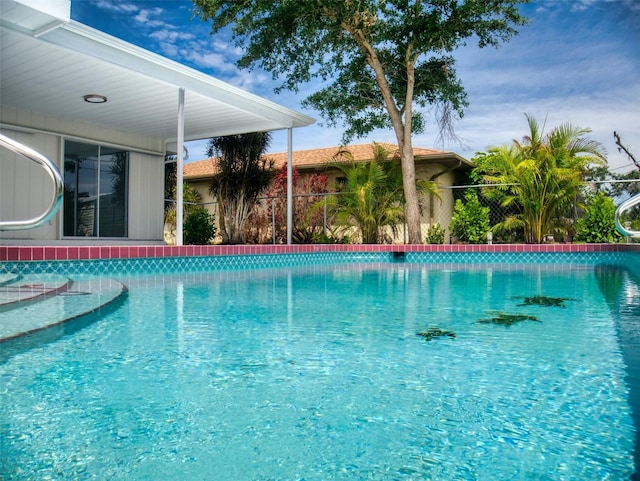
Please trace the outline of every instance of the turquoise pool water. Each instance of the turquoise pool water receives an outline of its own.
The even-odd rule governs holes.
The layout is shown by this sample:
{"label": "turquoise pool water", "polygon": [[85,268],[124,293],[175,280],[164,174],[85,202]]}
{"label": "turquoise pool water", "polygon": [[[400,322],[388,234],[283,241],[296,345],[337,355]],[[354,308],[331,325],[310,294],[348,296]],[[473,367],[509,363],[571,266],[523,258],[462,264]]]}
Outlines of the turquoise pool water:
{"label": "turquoise pool water", "polygon": [[[129,288],[129,296],[120,307],[69,335],[10,354],[0,366],[1,480],[155,480],[164,479],[219,480],[625,480],[633,473],[634,428],[627,381],[628,359],[621,344],[617,312],[640,299],[638,284],[621,270],[600,271],[591,265],[505,265],[393,263],[382,262],[156,275],[142,274],[119,277]],[[436,327],[456,334],[427,340],[417,334]],[[529,318],[509,326],[484,321],[518,315]],[[552,298],[558,306],[536,305],[534,295]]]}

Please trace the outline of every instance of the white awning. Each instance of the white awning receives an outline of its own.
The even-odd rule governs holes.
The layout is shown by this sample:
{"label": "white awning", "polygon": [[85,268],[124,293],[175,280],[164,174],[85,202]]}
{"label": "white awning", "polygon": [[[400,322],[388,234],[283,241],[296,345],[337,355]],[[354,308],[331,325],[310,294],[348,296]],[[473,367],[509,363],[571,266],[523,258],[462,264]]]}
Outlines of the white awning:
{"label": "white awning", "polygon": [[[108,128],[162,138],[171,143],[176,141],[176,114],[178,89],[185,88],[185,115],[184,140],[189,141],[224,135],[302,127],[313,123],[315,119],[237,88],[203,73],[72,20],[66,20],[24,4],[25,0],[1,0],[0,5],[0,100],[2,105],[74,120]],[[107,102],[100,105],[88,104],[82,97],[88,94],[98,94],[107,97]]]}

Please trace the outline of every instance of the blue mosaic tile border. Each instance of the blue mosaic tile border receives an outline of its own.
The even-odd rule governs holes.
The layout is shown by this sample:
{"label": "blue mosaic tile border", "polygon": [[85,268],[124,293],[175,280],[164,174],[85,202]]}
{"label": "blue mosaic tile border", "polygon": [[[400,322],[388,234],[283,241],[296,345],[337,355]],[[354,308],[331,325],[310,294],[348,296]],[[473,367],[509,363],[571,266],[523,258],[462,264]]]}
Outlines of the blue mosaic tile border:
{"label": "blue mosaic tile border", "polygon": [[409,262],[436,263],[495,264],[512,264],[523,265],[530,264],[534,265],[545,264],[573,264],[588,265],[611,264],[620,264],[627,253],[619,252],[577,252],[567,253],[545,252],[480,252],[476,253],[468,252],[437,253],[433,252],[417,252],[415,253],[407,253],[406,257]]}
{"label": "blue mosaic tile border", "polygon": [[69,276],[86,275],[120,275],[202,272],[225,270],[242,270],[275,268],[310,265],[324,265],[346,263],[388,262],[391,257],[390,253],[325,252],[325,253],[275,254],[259,255],[178,257],[97,260],[50,261],[32,262],[0,262],[0,273],[31,274],[52,273]]}
{"label": "blue mosaic tile border", "polygon": [[398,262],[403,260],[408,263],[459,264],[557,265],[578,265],[593,266],[603,264],[622,266],[630,269],[640,277],[640,254],[624,252],[561,253],[545,252],[527,252],[523,253],[505,252],[406,252],[404,259],[391,252],[319,252],[313,253],[241,255],[237,256],[206,256],[92,260],[16,262],[10,261],[0,263],[0,273],[27,274],[53,273],[70,276],[95,275],[139,275],[166,273],[181,273],[221,271],[232,271],[300,266],[360,263]]}

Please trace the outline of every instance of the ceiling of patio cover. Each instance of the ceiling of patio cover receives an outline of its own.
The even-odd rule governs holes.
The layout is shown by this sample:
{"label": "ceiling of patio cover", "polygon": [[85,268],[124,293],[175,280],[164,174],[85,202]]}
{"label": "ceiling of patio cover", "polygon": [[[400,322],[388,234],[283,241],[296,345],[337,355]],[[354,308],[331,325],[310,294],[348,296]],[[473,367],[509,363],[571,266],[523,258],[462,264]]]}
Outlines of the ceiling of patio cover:
{"label": "ceiling of patio cover", "polygon": [[[0,6],[0,100],[2,105],[110,128],[162,138],[169,142],[175,142],[177,137],[178,90],[185,88],[185,114],[184,141],[231,134],[302,127],[313,123],[314,119],[242,90],[195,70],[72,20],[61,20],[12,0],[1,0]],[[104,95],[109,100],[102,104],[86,103],[82,97],[88,94]]]}

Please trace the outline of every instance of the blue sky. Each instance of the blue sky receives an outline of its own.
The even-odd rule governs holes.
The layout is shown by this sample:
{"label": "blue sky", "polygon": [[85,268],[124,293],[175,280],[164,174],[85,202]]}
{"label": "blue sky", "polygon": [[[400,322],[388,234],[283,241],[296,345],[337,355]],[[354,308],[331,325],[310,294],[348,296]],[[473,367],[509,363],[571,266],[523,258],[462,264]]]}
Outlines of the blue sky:
{"label": "blue sky", "polygon": [[[614,145],[613,130],[617,131],[636,158],[640,160],[640,2],[636,0],[535,0],[522,11],[531,20],[512,40],[498,48],[479,49],[472,43],[456,52],[456,68],[468,94],[470,105],[456,125],[456,133],[461,141],[439,144],[435,123],[431,121],[424,134],[414,136],[414,145],[454,151],[468,158],[492,145],[505,145],[527,134],[526,111],[551,128],[565,122],[592,129],[591,138],[605,144],[611,169],[619,173],[634,169],[629,159]],[[240,53],[225,34],[210,37],[210,25],[193,18],[191,0],[72,0],[72,18],[83,23],[175,60],[256,94],[316,118],[316,125],[294,131],[294,150],[338,146],[342,136],[342,129],[325,127],[319,113],[302,109],[300,103],[305,96],[314,91],[314,84],[304,85],[299,94],[285,92],[277,95],[272,91],[279,83],[266,72],[239,70],[234,63]],[[354,142],[365,143],[373,141],[396,143],[392,131],[378,131]],[[275,132],[270,151],[277,152],[286,151],[286,132]],[[191,160],[203,159],[205,142],[190,144]]]}

